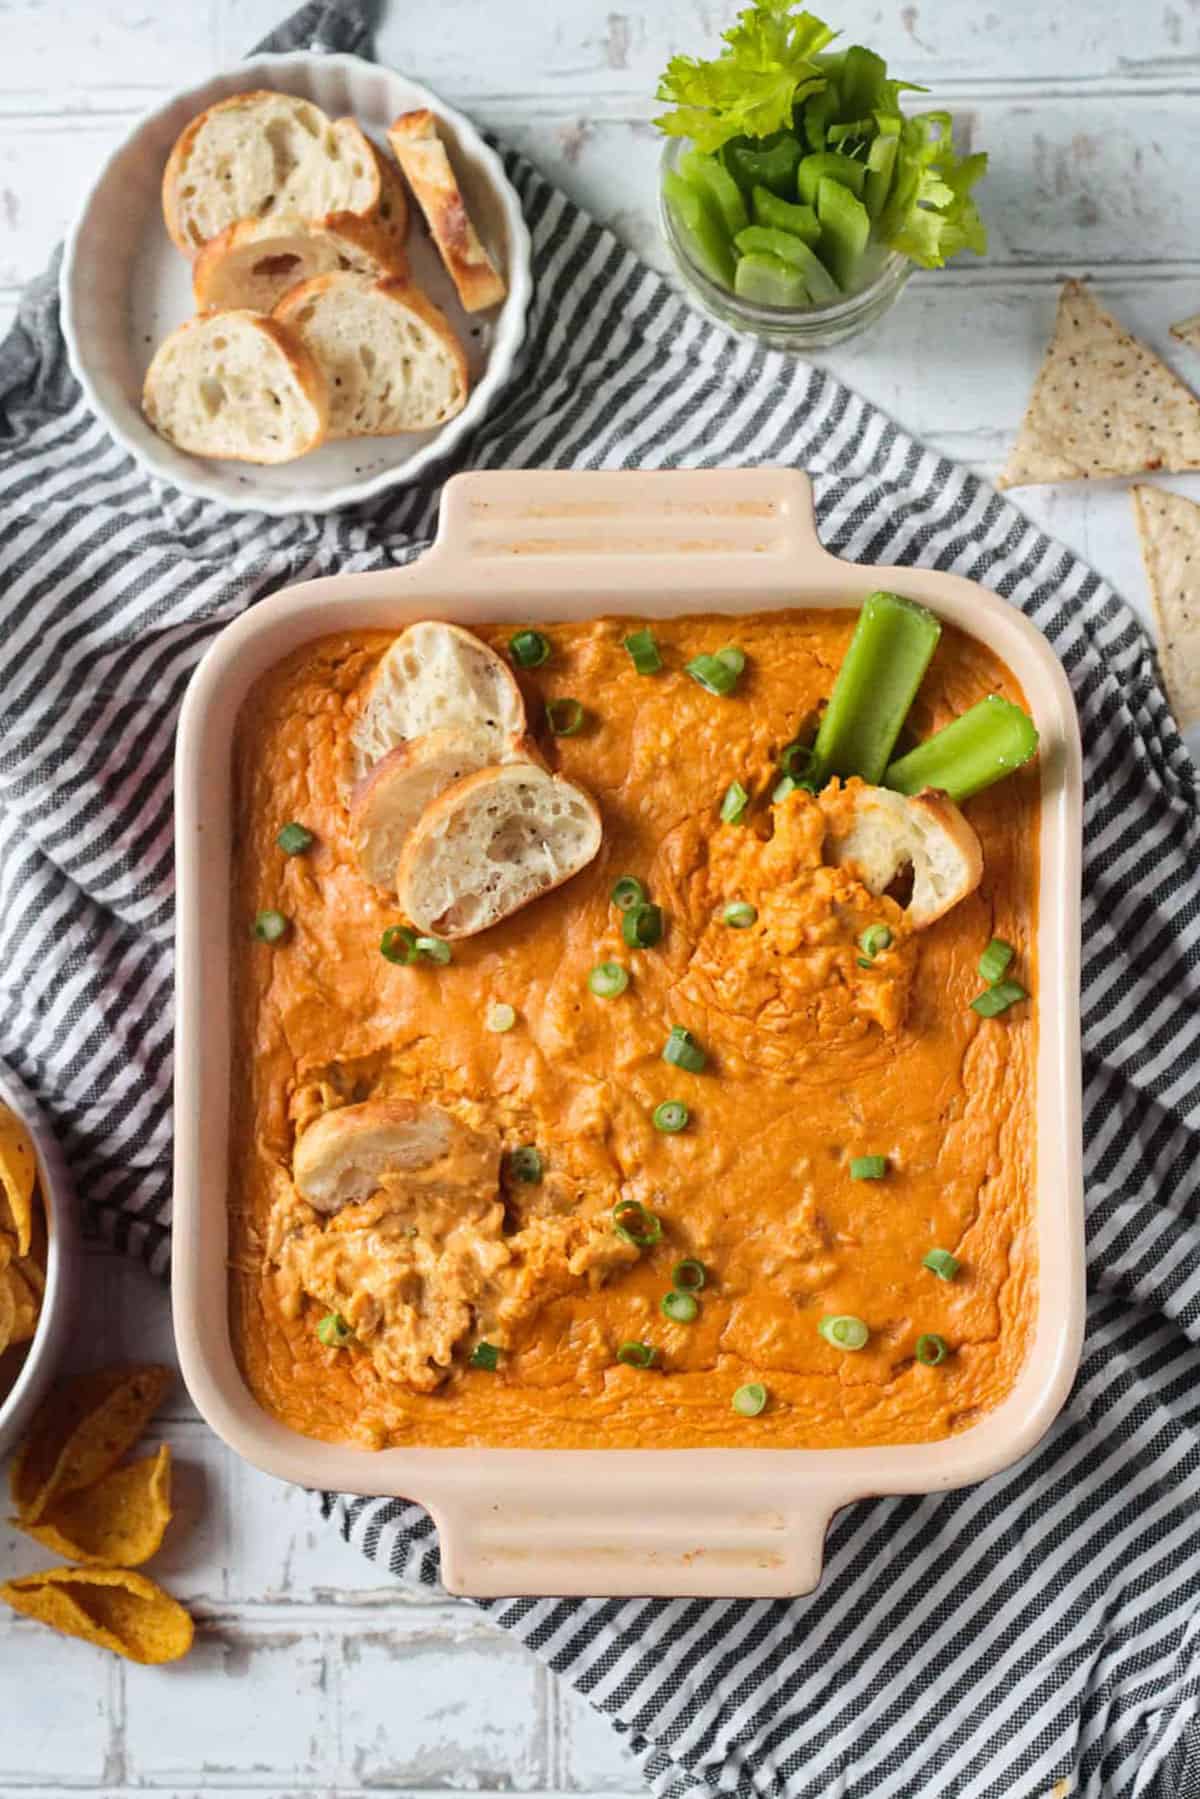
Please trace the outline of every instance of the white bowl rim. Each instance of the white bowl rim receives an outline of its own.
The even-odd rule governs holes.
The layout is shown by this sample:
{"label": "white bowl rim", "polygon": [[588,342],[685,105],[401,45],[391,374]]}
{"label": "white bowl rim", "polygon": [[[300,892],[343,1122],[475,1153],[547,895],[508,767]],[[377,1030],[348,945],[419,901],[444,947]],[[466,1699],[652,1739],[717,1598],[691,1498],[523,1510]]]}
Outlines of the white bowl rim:
{"label": "white bowl rim", "polygon": [[[298,52],[260,54],[176,92],[145,114],[100,165],[68,233],[59,276],[60,318],[70,364],[90,411],[147,475],[193,497],[212,501],[229,510],[283,518],[308,513],[322,514],[369,501],[391,488],[409,484],[450,451],[484,416],[511,376],[524,338],[532,290],[532,245],[521,204],[498,155],[467,117],[401,71],[350,53]],[[256,69],[276,74],[314,65],[395,77],[408,85],[415,105],[423,105],[447,122],[470,157],[483,167],[501,203],[510,237],[508,292],[485,373],[473,389],[463,410],[404,464],[303,497],[248,492],[242,501],[204,473],[204,459],[194,458],[197,474],[186,477],[156,454],[154,444],[126,430],[102,400],[90,374],[80,342],[75,305],[77,255],[80,237],[115,163],[174,110],[188,102],[200,112],[245,75],[248,90]]]}
{"label": "white bowl rim", "polygon": [[8,1107],[24,1124],[33,1140],[38,1168],[38,1186],[46,1214],[47,1230],[46,1286],[35,1331],[16,1381],[0,1403],[0,1456],[11,1438],[19,1435],[52,1377],[64,1345],[65,1327],[74,1289],[78,1233],[75,1193],[60,1147],[36,1102],[8,1064],[0,1060],[0,1104]]}

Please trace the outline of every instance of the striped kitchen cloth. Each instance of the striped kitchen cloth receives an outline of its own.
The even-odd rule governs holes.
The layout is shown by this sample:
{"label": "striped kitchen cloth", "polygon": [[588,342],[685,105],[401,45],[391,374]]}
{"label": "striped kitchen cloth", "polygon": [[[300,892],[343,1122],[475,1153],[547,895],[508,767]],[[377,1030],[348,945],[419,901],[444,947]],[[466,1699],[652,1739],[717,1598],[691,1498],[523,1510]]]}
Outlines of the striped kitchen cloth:
{"label": "striped kitchen cloth", "polygon": [[[1197,777],[1165,702],[1149,646],[1134,616],[1096,576],[977,479],[920,447],[834,379],[713,327],[520,158],[507,158],[534,238],[538,282],[524,374],[452,466],[643,467],[789,463],[814,475],[823,541],[844,558],[951,568],[1004,594],[1044,631],[1068,670],[1082,719],[1086,756],[1083,1016],[1090,1283],[1088,1340],[1073,1396],[1050,1436],[1018,1467],[969,1491],[856,1504],[834,1520],[820,1591],[794,1603],[497,1601],[488,1612],[609,1714],[661,1795],[716,1792],[744,1799],[1027,1798],[1052,1792],[1170,1799],[1199,1794],[1200,1478],[1200,1056]],[[432,536],[439,478],[341,517],[238,517],[148,481],[87,412],[65,362],[52,277],[34,284],[0,356],[0,1043],[58,1127],[93,1226],[161,1268],[169,1246],[172,944],[171,750],[178,707],[190,673],[219,630],[261,596],[298,579],[405,562]],[[433,1583],[439,1562],[432,1521],[406,1503],[325,1498],[325,1510],[368,1555],[403,1578]],[[358,6],[306,6],[270,46],[369,49]]]}

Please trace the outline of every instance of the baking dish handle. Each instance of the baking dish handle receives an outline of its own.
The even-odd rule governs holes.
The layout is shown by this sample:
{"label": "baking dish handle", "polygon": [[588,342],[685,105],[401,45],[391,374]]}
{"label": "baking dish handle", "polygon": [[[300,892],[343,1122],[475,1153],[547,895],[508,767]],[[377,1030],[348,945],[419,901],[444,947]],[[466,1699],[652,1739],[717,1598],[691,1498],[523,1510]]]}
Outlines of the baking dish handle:
{"label": "baking dish handle", "polygon": [[523,589],[560,578],[557,565],[570,558],[573,589],[579,588],[580,568],[595,558],[596,577],[608,593],[619,596],[623,559],[644,578],[648,564],[670,584],[676,611],[680,593],[699,593],[719,585],[722,570],[756,568],[761,591],[796,583],[802,561],[811,578],[813,556],[825,558],[817,536],[810,480],[797,470],[781,468],[640,471],[479,471],[454,476],[443,491],[437,541],[422,563],[447,577],[487,583],[488,592]]}
{"label": "baking dish handle", "polygon": [[[449,1592],[480,1598],[522,1596],[785,1597],[810,1592],[820,1581],[826,1527],[846,1495],[804,1482],[793,1503],[784,1500],[764,1467],[747,1477],[745,1460],[737,1451],[667,1458],[674,1469],[658,1481],[630,1465],[617,1475],[612,1463],[620,1451],[605,1454],[608,1470],[582,1475],[569,1494],[555,1490],[553,1509],[538,1504],[532,1478],[526,1491],[504,1491],[507,1483],[428,1501],[439,1529],[442,1581]],[[711,1454],[728,1465],[729,1475],[706,1480],[701,1464]]]}

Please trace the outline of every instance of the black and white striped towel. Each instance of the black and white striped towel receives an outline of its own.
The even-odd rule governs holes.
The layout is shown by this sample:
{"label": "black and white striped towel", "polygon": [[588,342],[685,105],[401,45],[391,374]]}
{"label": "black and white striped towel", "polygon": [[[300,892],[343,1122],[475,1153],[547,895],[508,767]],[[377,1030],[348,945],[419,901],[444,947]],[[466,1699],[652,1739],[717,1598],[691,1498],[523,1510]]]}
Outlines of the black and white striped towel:
{"label": "black and white striped towel", "polygon": [[[1019,1467],[970,1491],[857,1504],[834,1521],[821,1590],[794,1603],[512,1601],[489,1611],[605,1711],[641,1755],[654,1789],[675,1799],[694,1789],[752,1799],[1033,1798],[1069,1777],[1072,1794],[1171,1799],[1200,1794],[1200,1225],[1200,1029],[1197,775],[1171,719],[1139,624],[1102,582],[977,480],[918,446],[833,379],[714,329],[518,158],[508,159],[534,235],[538,287],[525,374],[454,466],[648,466],[789,463],[813,473],[824,542],[847,559],[947,567],[990,585],[1037,622],[1067,666],[1082,718],[1087,766],[1083,1008],[1090,1278],[1089,1333],[1076,1390],[1050,1437]],[[169,1233],[172,877],[171,742],[188,674],[218,631],[262,595],[298,579],[403,562],[432,535],[436,482],[340,518],[239,518],[149,483],[88,414],[65,364],[52,281],[33,288],[0,358],[0,1045],[58,1125],[94,1225],[162,1267]],[[435,1580],[438,1548],[430,1520],[404,1503],[330,1499],[325,1508],[364,1551],[406,1579]],[[272,44],[366,49],[359,8],[348,0],[305,8]]]}

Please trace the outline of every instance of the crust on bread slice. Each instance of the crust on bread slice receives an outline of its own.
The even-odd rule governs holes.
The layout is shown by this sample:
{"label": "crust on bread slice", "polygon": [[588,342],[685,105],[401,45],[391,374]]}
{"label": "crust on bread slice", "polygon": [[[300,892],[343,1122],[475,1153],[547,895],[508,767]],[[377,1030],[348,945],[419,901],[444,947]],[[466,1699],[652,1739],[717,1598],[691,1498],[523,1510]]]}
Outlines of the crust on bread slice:
{"label": "crust on bread slice", "polygon": [[480,729],[459,725],[436,729],[391,749],[360,781],[352,794],[349,809],[349,829],[353,850],[366,880],[379,887],[394,892],[398,863],[405,843],[427,806],[456,781],[487,766],[512,761],[542,761],[532,741],[516,737],[498,748],[494,738]]}
{"label": "crust on bread slice", "polygon": [[388,130],[389,143],[423,212],[443,262],[454,283],[464,309],[472,313],[501,303],[507,291],[505,281],[480,239],[468,211],[445,146],[439,134],[435,115],[425,108],[400,115]]}
{"label": "crust on bread slice", "polygon": [[344,210],[318,219],[273,213],[262,219],[240,219],[206,244],[193,265],[193,291],[198,310],[246,309],[267,313],[295,286],[326,272],[348,271],[379,279],[404,275],[406,265],[391,233],[375,221]]}
{"label": "crust on bread slice", "polygon": [[392,642],[374,671],[349,735],[347,772],[343,784],[346,799],[371,768],[399,745],[448,728],[459,728],[484,739],[489,749],[483,764],[503,761],[510,745],[526,736],[527,722],[522,694],[509,666],[475,634],[453,624],[427,620],[413,623]]}
{"label": "crust on bread slice", "polygon": [[435,1105],[399,1098],[372,1100],[326,1112],[301,1134],[293,1153],[293,1178],[296,1189],[316,1211],[328,1214],[364,1200],[384,1186],[412,1187],[427,1195],[439,1191],[495,1191],[498,1184],[500,1145],[497,1137],[471,1129],[452,1114]]}
{"label": "crust on bread slice", "polygon": [[932,790],[910,797],[861,783],[851,783],[842,797],[852,802],[849,812],[832,825],[826,852],[831,863],[852,867],[872,894],[883,894],[905,867],[912,868],[912,895],[905,912],[914,930],[925,929],[977,888],[983,872],[983,858],[978,836],[959,808],[945,794]]}
{"label": "crust on bread slice", "polygon": [[141,407],[151,427],[180,450],[195,455],[268,464],[284,462],[303,455],[324,440],[329,410],[328,390],[324,374],[299,337],[274,320],[249,311],[230,311],[195,317],[177,328],[158,348],[145,377]]}
{"label": "crust on bread slice", "polygon": [[427,807],[407,841],[396,873],[397,896],[403,913],[423,932],[451,939],[475,936],[566,881],[593,860],[602,843],[601,813],[590,795],[566,779],[531,763],[486,768],[457,782]]}
{"label": "crust on bread slice", "polygon": [[296,331],[325,371],[331,392],[330,438],[389,435],[437,428],[463,409],[470,385],[466,355],[441,311],[410,282],[396,277],[376,281],[365,275],[337,272],[317,276],[287,292],[272,315]]}

